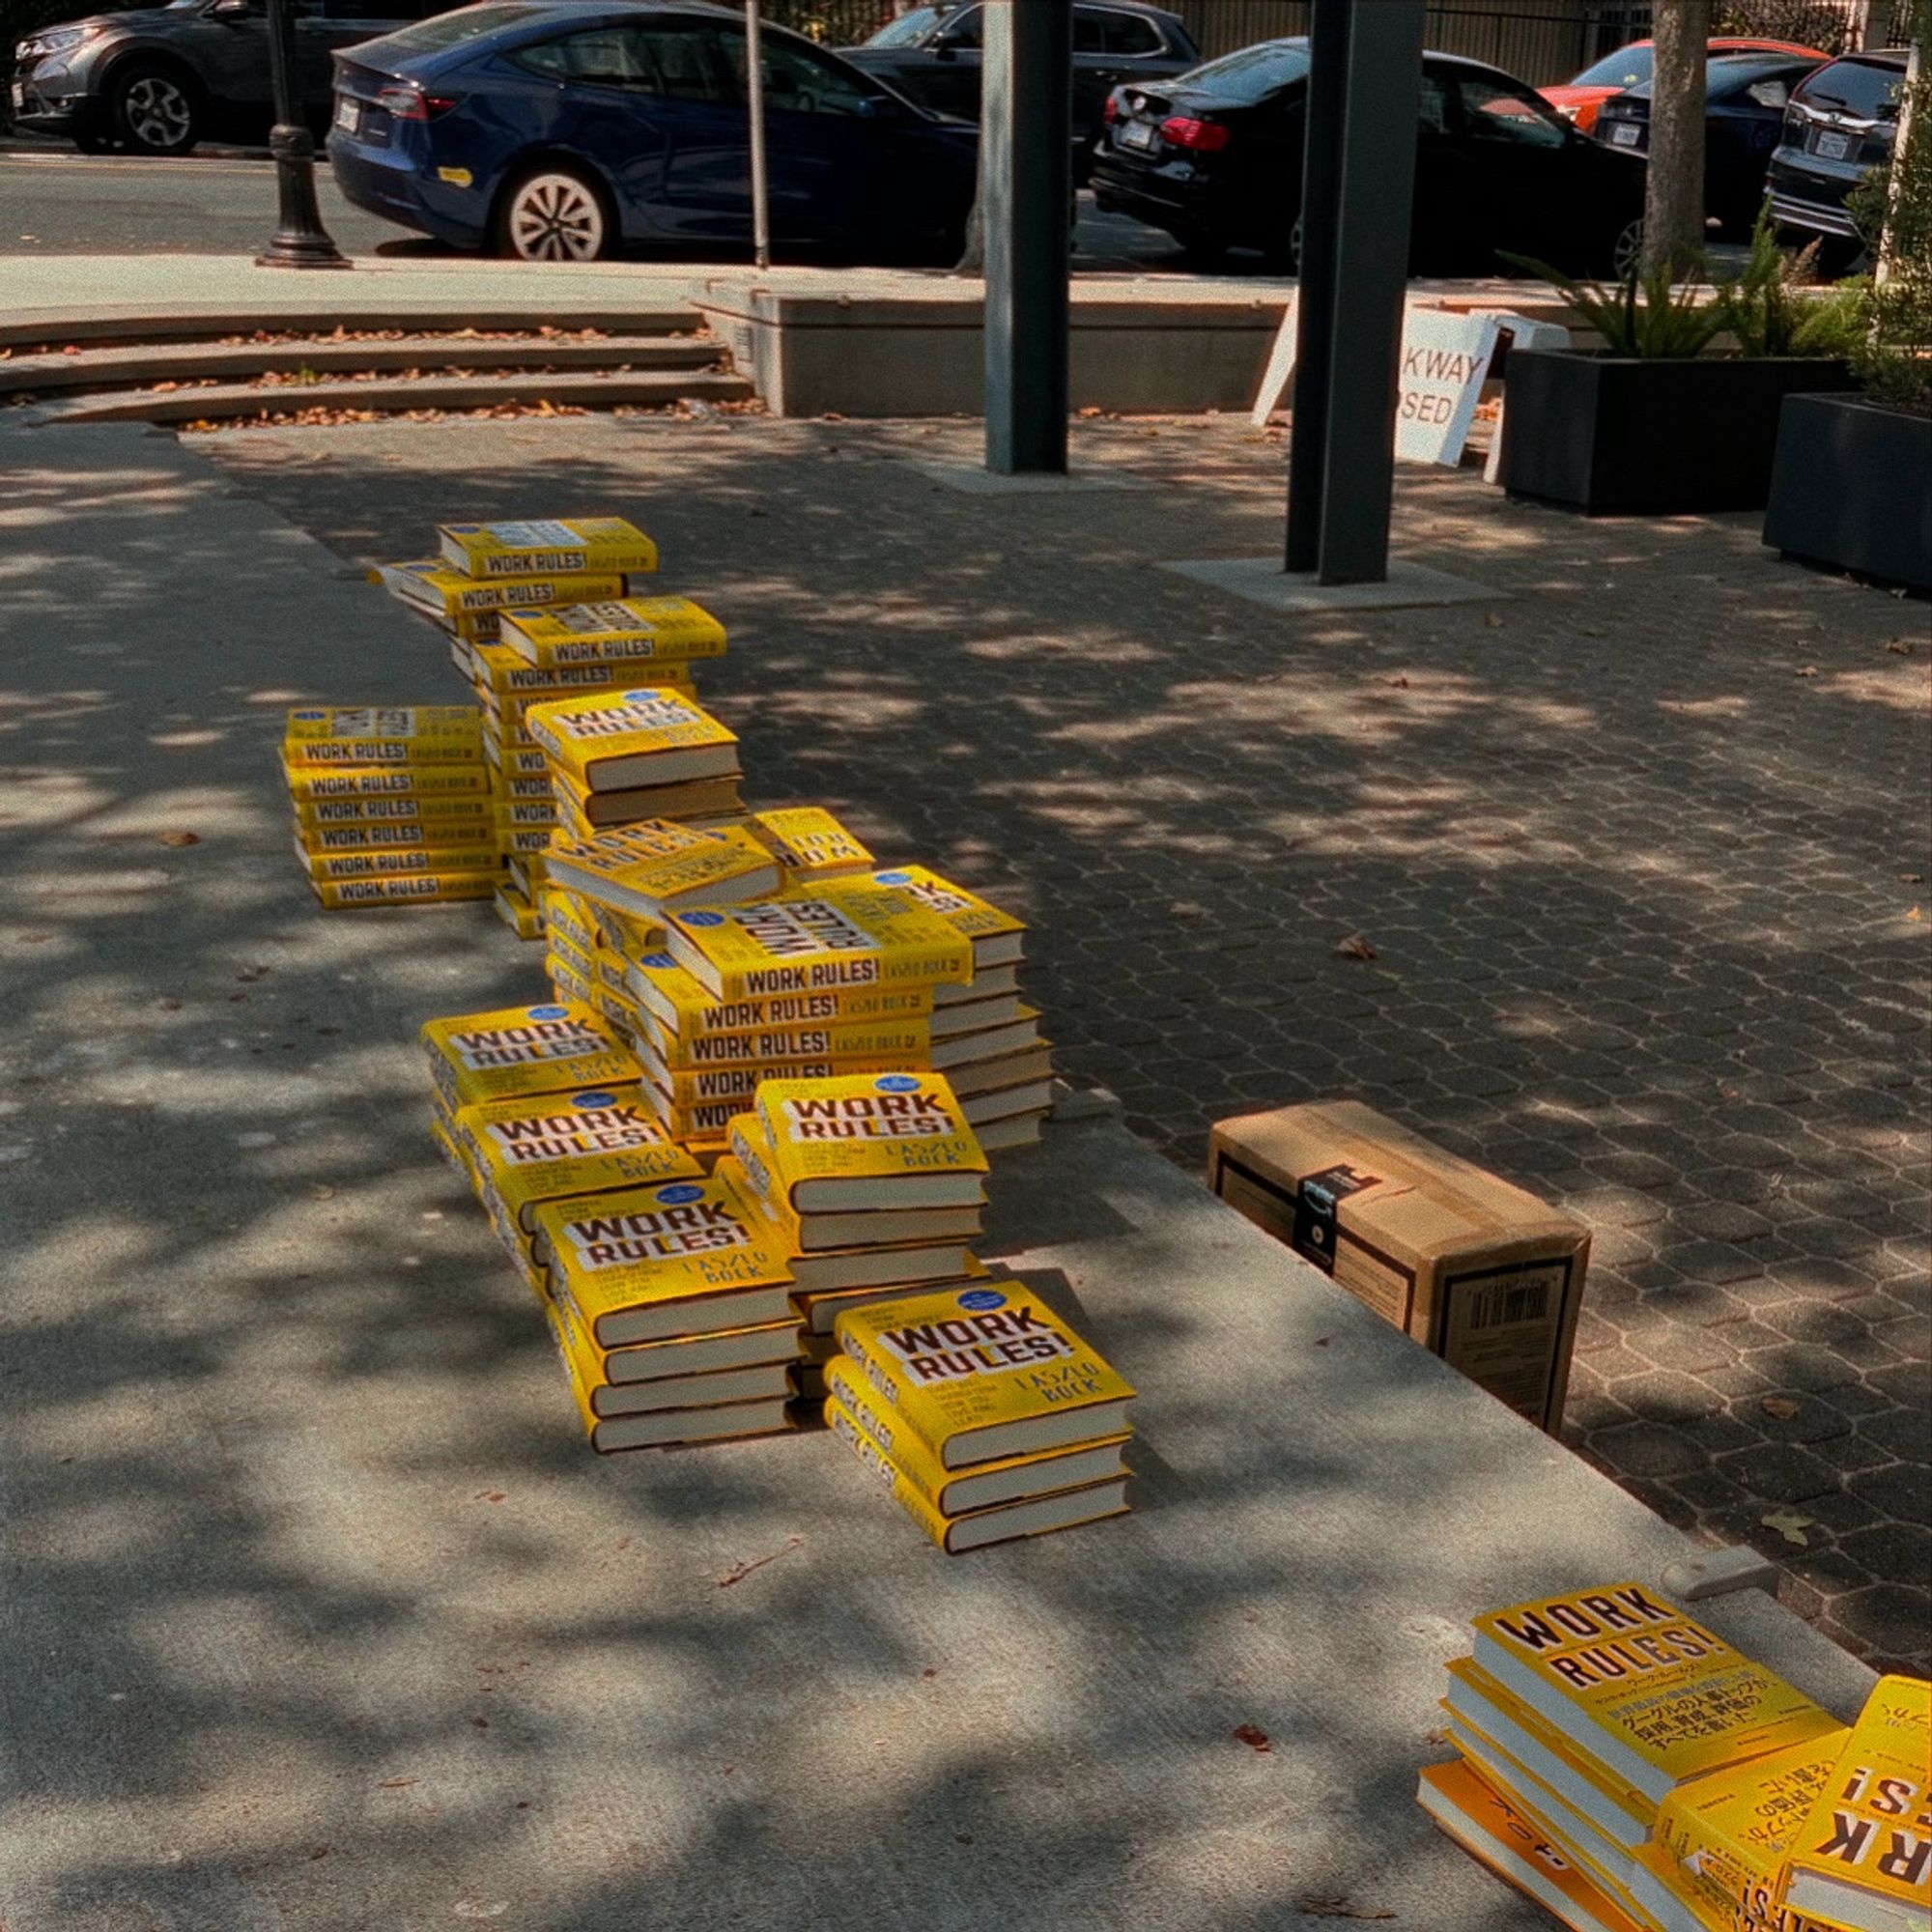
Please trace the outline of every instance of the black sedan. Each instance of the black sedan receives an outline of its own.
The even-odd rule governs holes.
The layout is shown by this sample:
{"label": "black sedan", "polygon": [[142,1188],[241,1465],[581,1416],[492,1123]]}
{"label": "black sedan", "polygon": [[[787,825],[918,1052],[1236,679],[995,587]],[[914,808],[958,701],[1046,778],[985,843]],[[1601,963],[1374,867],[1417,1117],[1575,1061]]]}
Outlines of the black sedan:
{"label": "black sedan", "polygon": [[[1529,255],[1579,273],[1620,270],[1640,240],[1645,173],[1638,161],[1580,135],[1533,90],[1497,70],[1455,55],[1424,55],[1410,265],[1415,273],[1497,272],[1499,249]],[[1296,257],[1309,53],[1305,38],[1262,43],[1207,64],[1164,86],[1121,86],[1109,99],[1107,134],[1096,158],[1094,181],[1098,205],[1168,232],[1183,244],[1196,267],[1213,267],[1231,247],[1258,247],[1272,268],[1293,269]]]}
{"label": "black sedan", "polygon": [[[1822,64],[1813,57],[1746,52],[1711,58],[1706,65],[1705,194],[1707,211],[1727,236],[1747,235],[1764,201],[1766,173],[1793,90]],[[1600,107],[1591,132],[1598,141],[1626,152],[1648,156],[1652,88],[1647,80],[1608,99]]]}

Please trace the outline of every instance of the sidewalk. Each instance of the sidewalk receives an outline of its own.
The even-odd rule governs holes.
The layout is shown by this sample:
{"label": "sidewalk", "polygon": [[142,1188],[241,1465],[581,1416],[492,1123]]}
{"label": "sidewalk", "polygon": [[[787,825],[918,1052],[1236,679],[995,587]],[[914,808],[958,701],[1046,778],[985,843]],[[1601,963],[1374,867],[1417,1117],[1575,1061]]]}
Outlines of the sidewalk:
{"label": "sidewalk", "polygon": [[[1432,1831],[1411,1803],[1416,1765],[1440,1756],[1435,1698],[1473,1609],[1539,1590],[1659,1573],[1689,1546],[1646,1509],[1378,1322],[1112,1122],[1062,1127],[996,1179],[993,1239],[1104,1337],[1138,1386],[1140,1509],[1125,1520],[948,1562],[922,1542],[828,1435],[600,1462],[582,1445],[537,1316],[469,1201],[428,1150],[414,1029],[425,1016],[526,995],[538,962],[480,907],[324,918],[296,874],[272,750],[284,706],[302,696],[451,696],[441,645],[262,501],[341,469],[337,515],[415,531],[456,493],[482,509],[509,491],[647,506],[678,583],[712,596],[737,631],[720,701],[745,720],[753,787],[856,805],[883,845],[1025,886],[1036,915],[1044,1004],[1078,1063],[1145,977],[1176,866],[1215,895],[1228,870],[1183,820],[1195,796],[1233,833],[1272,696],[1243,690],[1252,724],[1215,723],[1225,793],[1188,748],[1208,676],[1256,665],[1226,611],[1148,598],[1134,638],[1099,606],[1093,565],[1057,559],[1086,616],[1047,620],[1050,557],[1009,543],[1016,505],[939,499],[877,440],[795,431],[681,440],[601,423],[543,446],[518,423],[415,449],[405,434],[225,444],[219,462],[130,429],[13,433],[0,452],[0,746],[11,1027],[0,1048],[8,1583],[0,1593],[0,1687],[14,1762],[0,1808],[0,1915],[15,1932],[164,1924],[184,1932],[420,1932],[476,1918],[518,1932],[923,1925],[932,1932],[1310,1925],[1371,1917],[1415,1932],[1530,1932],[1546,1921]],[[1779,1607],[1750,1593],[1707,1606],[1713,1624],[1845,1715],[1870,1676]],[[1157,497],[1121,492],[1107,573],[1156,589],[1121,553]],[[1182,637],[1179,708],[1156,718],[1145,679]],[[1309,1033],[1326,963],[1311,954],[1295,994]],[[1073,497],[1024,506],[1035,544]]]}

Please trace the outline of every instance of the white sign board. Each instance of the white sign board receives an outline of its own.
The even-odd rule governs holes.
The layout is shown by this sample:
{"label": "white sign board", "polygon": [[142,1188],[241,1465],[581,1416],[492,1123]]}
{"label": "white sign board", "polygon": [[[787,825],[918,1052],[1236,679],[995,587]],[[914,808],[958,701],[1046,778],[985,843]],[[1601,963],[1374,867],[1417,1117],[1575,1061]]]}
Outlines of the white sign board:
{"label": "white sign board", "polygon": [[1459,467],[1496,340],[1499,319],[1493,314],[1466,315],[1411,308],[1406,315],[1401,355],[1395,451],[1398,459]]}

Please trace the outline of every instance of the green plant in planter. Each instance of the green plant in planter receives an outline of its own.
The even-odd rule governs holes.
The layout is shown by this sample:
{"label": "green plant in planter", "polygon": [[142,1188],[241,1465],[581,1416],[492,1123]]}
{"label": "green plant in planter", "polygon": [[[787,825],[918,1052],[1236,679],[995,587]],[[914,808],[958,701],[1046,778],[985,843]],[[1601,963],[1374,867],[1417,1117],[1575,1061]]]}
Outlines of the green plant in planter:
{"label": "green plant in planter", "polygon": [[1719,319],[1719,331],[1732,335],[1744,356],[1814,356],[1848,359],[1857,353],[1862,334],[1861,302],[1863,284],[1848,282],[1822,292],[1810,289],[1818,248],[1815,242],[1790,257],[1780,248],[1767,209],[1758,213],[1747,261],[1737,273],[1716,281],[1712,309]]}
{"label": "green plant in planter", "polygon": [[1668,266],[1641,276],[1634,264],[1615,286],[1581,282],[1544,263],[1503,251],[1503,259],[1533,273],[1562,294],[1578,321],[1600,333],[1611,356],[1646,359],[1686,359],[1700,356],[1723,326],[1710,304],[1699,304],[1694,285],[1674,290]]}
{"label": "green plant in planter", "polygon": [[[1853,194],[1854,216],[1870,239],[1879,267],[1861,298],[1862,334],[1853,357],[1861,380],[1875,401],[1912,414],[1932,416],[1932,58],[1924,58],[1900,100],[1898,136],[1889,167]],[[1932,0],[1913,0],[1899,29],[1923,48],[1932,48]]]}

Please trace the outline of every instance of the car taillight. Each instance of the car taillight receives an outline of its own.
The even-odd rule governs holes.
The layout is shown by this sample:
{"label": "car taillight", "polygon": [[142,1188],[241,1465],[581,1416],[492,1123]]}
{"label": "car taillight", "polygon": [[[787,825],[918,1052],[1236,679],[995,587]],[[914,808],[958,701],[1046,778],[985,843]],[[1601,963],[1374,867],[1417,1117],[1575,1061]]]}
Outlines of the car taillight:
{"label": "car taillight", "polygon": [[1119,105],[1115,97],[1110,94],[1104,103],[1103,108],[1103,123],[1110,126],[1117,120],[1119,112]]}
{"label": "car taillight", "polygon": [[1202,153],[1218,152],[1226,147],[1230,139],[1230,130],[1225,125],[1207,122],[1187,116],[1173,116],[1163,121],[1160,128],[1161,136],[1171,145]]}
{"label": "car taillight", "polygon": [[409,87],[391,86],[381,89],[376,96],[374,104],[386,112],[395,120],[424,122],[437,118],[457,105],[455,98],[427,95]]}

